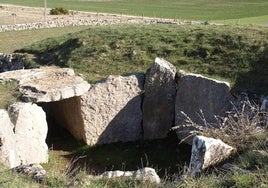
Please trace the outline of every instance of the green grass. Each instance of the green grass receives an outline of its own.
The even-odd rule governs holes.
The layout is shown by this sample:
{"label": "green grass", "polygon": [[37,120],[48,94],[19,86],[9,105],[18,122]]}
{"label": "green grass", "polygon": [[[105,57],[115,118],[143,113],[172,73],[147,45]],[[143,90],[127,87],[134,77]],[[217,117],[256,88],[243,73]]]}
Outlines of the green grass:
{"label": "green grass", "polygon": [[3,53],[12,53],[14,50],[41,40],[50,37],[54,37],[74,32],[87,28],[89,27],[84,26],[80,26],[78,27],[74,27],[54,28],[47,29],[33,30],[18,31],[14,32],[15,31],[4,32],[0,33],[0,52]]}
{"label": "green grass", "polygon": [[33,179],[27,178],[25,177],[16,173],[14,173],[7,167],[3,165],[2,161],[0,161],[0,187],[10,188],[19,187],[36,188],[40,187],[40,184],[37,183],[32,180]]}
{"label": "green grass", "polygon": [[[92,1],[61,0],[47,1],[47,6],[51,8],[62,7],[74,10],[115,13],[122,14],[127,14],[140,16],[144,15],[144,16],[182,19],[193,20],[216,20],[239,19],[251,17],[267,16],[268,2],[264,0],[216,0],[176,0],[149,0],[145,1],[141,0],[121,0],[99,1],[98,0]],[[0,3],[17,4],[17,5],[32,6],[44,7],[44,0],[26,0],[22,1],[18,0],[0,0]],[[252,19],[252,24],[256,23]]]}
{"label": "green grass", "polygon": [[152,64],[155,57],[163,57],[177,67],[177,69],[183,69],[190,72],[203,74],[211,77],[223,79],[231,82],[235,92],[239,92],[243,90],[260,94],[268,94],[268,79],[267,75],[268,67],[267,61],[268,39],[268,30],[264,27],[236,26],[221,26],[201,25],[199,26],[187,25],[182,26],[174,25],[157,24],[159,25],[118,25],[98,27],[90,27],[89,29],[75,33],[54,38],[50,38],[33,44],[18,51],[33,54],[37,57],[38,62],[44,65],[50,63],[63,67],[71,67],[78,73],[82,73],[89,82],[95,82],[109,75],[122,75],[134,72],[145,72]]}
{"label": "green grass", "polygon": [[255,24],[268,26],[268,15],[263,15],[265,16],[248,17],[247,18],[235,19],[219,20],[217,20],[215,21],[223,24],[236,25],[240,25],[240,24],[242,25]]}
{"label": "green grass", "polygon": [[[7,187],[67,187],[73,184],[77,187],[94,187],[98,188],[103,187],[112,188],[123,187],[146,187],[151,188],[156,187],[160,188],[191,187],[198,187],[202,188],[211,187],[236,187],[240,188],[249,187],[268,187],[267,161],[268,149],[265,141],[267,134],[259,140],[258,138],[253,145],[249,146],[247,150],[242,151],[228,160],[237,167],[232,170],[227,172],[218,170],[216,166],[203,172],[198,178],[190,177],[183,178],[178,182],[172,182],[171,175],[179,177],[183,171],[181,171],[182,163],[181,166],[174,166],[179,163],[179,158],[183,155],[188,152],[183,148],[177,146],[177,149],[169,146],[169,144],[174,145],[178,144],[173,140],[162,140],[141,142],[108,144],[107,145],[91,147],[78,143],[79,147],[73,148],[73,152],[72,156],[77,156],[74,159],[81,157],[81,161],[72,160],[69,164],[65,158],[70,156],[59,156],[50,151],[50,156],[48,164],[42,164],[48,173],[48,175],[44,182],[40,185],[23,176],[13,173],[0,163],[0,186]],[[88,179],[86,174],[91,174],[95,175],[100,173],[104,170],[133,170],[144,167],[142,165],[156,168],[157,173],[161,175],[161,184],[157,185],[128,178],[106,179]],[[166,164],[163,169],[152,164]],[[175,172],[166,167],[172,163]],[[246,170],[250,170],[250,173],[242,173],[239,168]],[[151,157],[157,159],[154,163],[146,164],[153,161]],[[130,166],[131,160],[135,165]],[[174,164],[169,160],[173,161],[173,157],[175,159]],[[261,151],[262,155],[255,151]],[[82,168],[76,168],[78,164]],[[99,169],[99,172],[93,170]],[[144,154],[147,154],[146,158]],[[166,171],[168,173],[162,173]]]}
{"label": "green grass", "polygon": [[0,109],[5,109],[11,104],[17,101],[20,94],[19,93],[16,89],[17,85],[15,82],[0,82]]}

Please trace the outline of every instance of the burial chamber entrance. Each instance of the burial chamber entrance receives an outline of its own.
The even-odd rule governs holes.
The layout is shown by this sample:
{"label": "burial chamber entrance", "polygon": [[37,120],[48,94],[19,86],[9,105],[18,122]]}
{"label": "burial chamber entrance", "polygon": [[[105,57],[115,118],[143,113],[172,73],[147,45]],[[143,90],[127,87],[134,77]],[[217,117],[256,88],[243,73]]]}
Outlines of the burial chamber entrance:
{"label": "burial chamber entrance", "polygon": [[[77,140],[83,140],[84,128],[81,112],[81,101],[80,97],[73,97],[64,100],[53,102],[48,102],[38,103],[38,105],[42,107],[45,112],[47,117],[48,131],[46,142],[49,148],[59,155],[63,155],[70,160],[77,157],[83,156],[84,158],[78,160],[74,166],[77,165],[82,168],[86,166],[89,173],[100,174],[108,170],[135,170],[146,166],[155,168],[157,170],[159,177],[165,177],[178,172],[182,170],[183,166],[187,164],[190,158],[191,148],[188,144],[179,144],[179,141],[175,132],[173,131],[168,134],[166,138],[162,139],[148,140],[141,140],[123,143],[121,142],[99,145],[93,147],[89,147],[82,153],[73,153],[76,146]],[[68,151],[63,153],[58,151]]]}
{"label": "burial chamber entrance", "polygon": [[52,102],[48,102],[38,103],[38,105],[42,107],[45,112],[48,126],[48,131],[46,141],[48,147],[54,150],[61,150],[68,149],[70,142],[74,142],[74,141],[83,139],[82,132],[83,134],[83,122],[81,114],[81,108],[80,95],[75,97],[69,98],[63,100]]}

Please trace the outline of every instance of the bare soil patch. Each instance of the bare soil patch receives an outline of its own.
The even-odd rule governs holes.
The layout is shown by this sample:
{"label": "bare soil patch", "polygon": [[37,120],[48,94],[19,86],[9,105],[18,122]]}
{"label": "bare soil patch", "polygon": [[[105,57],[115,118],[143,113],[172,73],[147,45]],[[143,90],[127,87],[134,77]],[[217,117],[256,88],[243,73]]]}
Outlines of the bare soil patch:
{"label": "bare soil patch", "polygon": [[0,25],[7,25],[16,24],[27,23],[44,21],[44,8],[26,7],[3,4],[1,5],[0,6]]}

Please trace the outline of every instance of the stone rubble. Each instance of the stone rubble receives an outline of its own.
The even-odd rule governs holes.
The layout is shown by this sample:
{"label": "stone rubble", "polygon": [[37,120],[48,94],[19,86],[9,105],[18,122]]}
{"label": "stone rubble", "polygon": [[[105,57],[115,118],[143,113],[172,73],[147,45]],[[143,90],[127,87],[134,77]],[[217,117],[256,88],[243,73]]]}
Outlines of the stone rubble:
{"label": "stone rubble", "polygon": [[111,179],[112,178],[117,178],[128,177],[133,179],[140,180],[144,182],[148,182],[158,184],[161,182],[160,178],[156,172],[155,169],[148,167],[144,167],[146,168],[139,169],[135,171],[118,171],[120,170],[112,171],[107,171],[102,174],[99,176],[88,176],[89,181],[91,179],[107,178]]}
{"label": "stone rubble", "polygon": [[12,168],[13,173],[14,172],[18,172],[16,173],[22,174],[26,176],[30,177],[36,181],[40,183],[42,183],[44,180],[47,174],[47,173],[40,164],[30,164],[28,165],[22,165]]}
{"label": "stone rubble", "polygon": [[132,16],[116,14],[101,13],[85,12],[76,12],[80,15],[74,14],[62,16],[58,16],[48,15],[47,17],[47,21],[34,22],[30,23],[24,23],[5,25],[0,25],[0,32],[12,31],[29,30],[33,30],[47,28],[61,27],[72,26],[99,26],[103,25],[122,24],[156,24],[160,23],[169,24],[178,24],[182,25],[187,24],[201,24],[201,22],[195,21],[190,21],[174,19],[152,18],[148,17],[138,16]]}
{"label": "stone rubble", "polygon": [[3,72],[9,71],[16,70],[24,69],[25,64],[24,59],[16,54],[6,54],[0,53],[0,73]]}

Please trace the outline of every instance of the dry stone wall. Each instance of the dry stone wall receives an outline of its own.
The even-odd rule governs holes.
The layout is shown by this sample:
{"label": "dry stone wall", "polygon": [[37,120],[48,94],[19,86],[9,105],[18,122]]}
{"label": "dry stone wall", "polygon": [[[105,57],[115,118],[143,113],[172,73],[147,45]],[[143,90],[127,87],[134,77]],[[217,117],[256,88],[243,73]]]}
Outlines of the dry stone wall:
{"label": "dry stone wall", "polygon": [[0,32],[12,31],[27,30],[33,30],[45,28],[63,27],[70,26],[90,26],[103,25],[122,24],[120,23],[127,24],[155,24],[159,23],[176,24],[200,24],[200,22],[194,21],[189,21],[173,19],[151,18],[147,17],[131,16],[115,14],[97,13],[84,12],[71,15],[61,16],[47,16],[47,20],[43,21],[28,23],[24,23],[5,25],[0,25]]}

